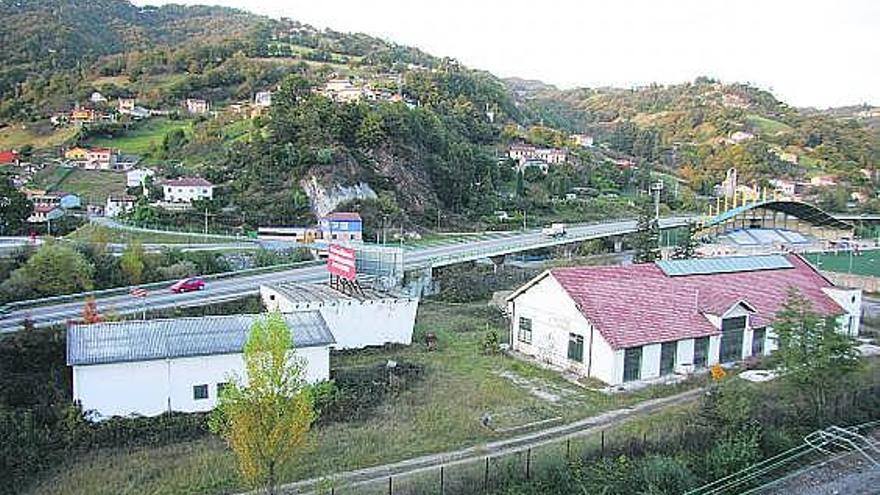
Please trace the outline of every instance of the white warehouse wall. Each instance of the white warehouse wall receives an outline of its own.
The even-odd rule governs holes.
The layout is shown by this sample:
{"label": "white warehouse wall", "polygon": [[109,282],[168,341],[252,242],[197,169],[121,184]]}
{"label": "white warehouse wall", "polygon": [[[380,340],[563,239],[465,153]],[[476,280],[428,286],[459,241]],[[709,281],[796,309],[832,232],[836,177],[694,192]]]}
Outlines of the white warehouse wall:
{"label": "white warehouse wall", "polygon": [[[94,410],[102,417],[135,415],[153,416],[169,411],[193,412],[208,411],[214,408],[217,402],[217,384],[229,382],[234,375],[245,378],[242,353],[145,361],[73,366],[73,383],[74,399],[82,404],[83,410]],[[296,348],[295,355],[305,361],[305,379],[311,383],[329,379],[329,347]],[[208,399],[193,399],[193,385],[208,384]]]}
{"label": "white warehouse wall", "polygon": [[389,343],[411,345],[412,337],[419,300],[414,298],[395,298],[373,299],[362,301],[342,299],[331,302],[323,302],[293,303],[284,294],[267,286],[261,286],[261,297],[264,304],[269,310],[277,309],[283,313],[288,313],[311,310],[317,310],[326,322],[336,341],[335,348],[340,349],[362,348],[369,346],[379,346]]}

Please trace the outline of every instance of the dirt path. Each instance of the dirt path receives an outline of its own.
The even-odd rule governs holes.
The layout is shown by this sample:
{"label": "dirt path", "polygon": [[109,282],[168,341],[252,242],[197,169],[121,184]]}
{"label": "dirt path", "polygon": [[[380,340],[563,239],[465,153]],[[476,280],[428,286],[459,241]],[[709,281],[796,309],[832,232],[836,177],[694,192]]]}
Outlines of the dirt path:
{"label": "dirt path", "polygon": [[671,396],[646,401],[630,407],[613,410],[595,416],[511,438],[454,451],[422,456],[393,463],[340,473],[330,476],[299,481],[281,486],[280,492],[287,495],[306,493],[315,489],[322,481],[333,480],[333,484],[352,487],[386,479],[390,476],[396,477],[468,462],[484,458],[512,454],[516,452],[573,437],[597,433],[630,418],[646,416],[664,408],[695,400],[704,390],[696,389]]}

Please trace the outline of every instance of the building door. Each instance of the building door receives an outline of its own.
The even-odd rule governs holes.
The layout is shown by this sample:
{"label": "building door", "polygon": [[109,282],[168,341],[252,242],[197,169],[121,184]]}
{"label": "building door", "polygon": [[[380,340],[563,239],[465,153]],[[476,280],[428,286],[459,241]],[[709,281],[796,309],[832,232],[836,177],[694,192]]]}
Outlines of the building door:
{"label": "building door", "polygon": [[763,355],[764,351],[764,344],[766,333],[765,328],[758,328],[753,331],[752,349],[751,356],[759,356]]}
{"label": "building door", "polygon": [[667,342],[661,344],[660,369],[660,376],[671,374],[674,371],[677,342]]}
{"label": "building door", "polygon": [[708,366],[709,342],[709,336],[696,338],[694,342],[694,351],[693,364],[695,369],[702,369]]}
{"label": "building door", "polygon": [[642,347],[631,348],[625,349],[624,360],[624,374],[623,378],[624,382],[634,381],[639,379],[640,375],[642,356]]}
{"label": "building door", "polygon": [[723,363],[730,363],[738,361],[742,359],[743,341],[743,337],[746,321],[746,317],[736,317],[722,320],[722,330],[720,352],[720,361]]}

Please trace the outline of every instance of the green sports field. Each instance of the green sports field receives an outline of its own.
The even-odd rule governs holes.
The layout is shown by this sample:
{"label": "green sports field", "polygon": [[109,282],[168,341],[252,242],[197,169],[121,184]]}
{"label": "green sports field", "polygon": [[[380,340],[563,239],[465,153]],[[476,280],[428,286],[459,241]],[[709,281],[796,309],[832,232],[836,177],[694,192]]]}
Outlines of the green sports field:
{"label": "green sports field", "polygon": [[805,255],[805,258],[822,270],[868,276],[880,277],[880,250],[871,250],[867,251],[863,251],[858,255],[852,255],[848,252],[839,252],[837,255],[832,252],[826,253],[812,253]]}

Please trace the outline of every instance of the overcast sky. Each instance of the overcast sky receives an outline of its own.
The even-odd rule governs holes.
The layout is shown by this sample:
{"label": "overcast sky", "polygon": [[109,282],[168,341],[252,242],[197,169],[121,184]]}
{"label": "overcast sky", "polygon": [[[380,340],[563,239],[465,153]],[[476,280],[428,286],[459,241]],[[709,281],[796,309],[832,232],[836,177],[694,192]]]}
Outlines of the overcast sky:
{"label": "overcast sky", "polygon": [[[207,3],[237,7],[274,17],[285,16],[323,28],[372,34],[405,45],[414,45],[434,55],[453,57],[474,68],[486,69],[501,77],[513,76],[541,80],[565,88],[581,86],[629,86],[651,83],[678,83],[705,75],[726,81],[750,82],[771,91],[792,105],[825,107],[867,103],[880,105],[880,0],[624,0],[608,1],[544,0],[367,0],[175,0],[187,4]],[[136,0],[137,5],[171,3],[160,0]]]}

